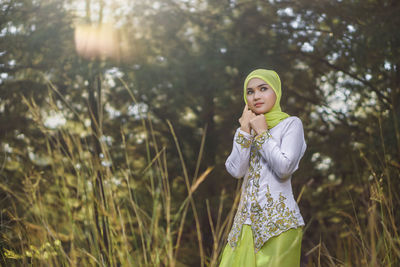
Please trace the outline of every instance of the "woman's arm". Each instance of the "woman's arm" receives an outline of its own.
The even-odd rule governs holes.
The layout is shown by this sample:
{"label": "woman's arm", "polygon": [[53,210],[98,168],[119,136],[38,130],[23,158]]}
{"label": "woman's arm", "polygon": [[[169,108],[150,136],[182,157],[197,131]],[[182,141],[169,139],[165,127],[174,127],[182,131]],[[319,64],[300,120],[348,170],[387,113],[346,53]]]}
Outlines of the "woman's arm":
{"label": "woman's arm", "polygon": [[243,177],[248,169],[249,165],[250,152],[252,140],[252,138],[250,134],[238,128],[235,134],[233,142],[233,148],[231,153],[227,159],[225,163],[226,168],[228,172],[235,178],[239,178]]}
{"label": "woman's arm", "polygon": [[260,153],[267,162],[278,177],[284,179],[292,175],[297,170],[300,160],[305,152],[306,146],[304,138],[304,132],[302,123],[300,119],[296,117],[293,121],[291,121],[283,135],[280,147],[279,142],[269,135],[269,132],[267,131],[256,137],[255,141],[259,146]]}

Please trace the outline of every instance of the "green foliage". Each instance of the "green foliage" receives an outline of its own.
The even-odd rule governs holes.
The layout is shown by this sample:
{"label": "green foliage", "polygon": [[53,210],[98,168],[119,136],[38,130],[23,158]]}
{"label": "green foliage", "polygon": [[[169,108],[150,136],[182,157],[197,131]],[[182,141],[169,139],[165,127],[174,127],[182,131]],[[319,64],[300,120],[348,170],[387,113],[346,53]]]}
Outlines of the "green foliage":
{"label": "green foliage", "polygon": [[[0,248],[4,262],[11,264],[73,265],[81,261],[88,264],[167,265],[214,265],[225,241],[239,185],[223,169],[232,145],[232,137],[243,106],[242,84],[247,72],[259,67],[276,69],[280,75],[283,85],[282,110],[303,120],[308,148],[299,169],[293,176],[292,184],[307,225],[303,241],[303,262],[307,266],[397,265],[399,256],[398,216],[395,212],[399,205],[400,117],[400,36],[398,32],[400,5],[395,0],[375,1],[313,1],[309,0],[293,1],[135,1],[126,5],[111,1],[85,1],[85,16],[75,9],[79,1],[57,1],[10,0],[1,2],[0,105],[1,169],[0,198],[1,216],[0,233],[2,237]],[[101,24],[107,17],[117,25],[120,42],[130,44],[118,59],[79,56],[75,50],[74,30],[82,23]],[[196,194],[189,193],[203,172],[209,177],[196,189]],[[51,125],[51,118],[58,118],[59,125]]]}

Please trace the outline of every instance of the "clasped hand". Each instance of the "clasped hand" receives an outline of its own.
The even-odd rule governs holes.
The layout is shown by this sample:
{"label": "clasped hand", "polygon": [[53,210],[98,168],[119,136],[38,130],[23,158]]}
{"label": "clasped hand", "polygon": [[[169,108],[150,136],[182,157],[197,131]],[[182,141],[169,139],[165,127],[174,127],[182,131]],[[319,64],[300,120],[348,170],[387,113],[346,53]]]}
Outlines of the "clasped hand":
{"label": "clasped hand", "polygon": [[241,126],[241,130],[242,130],[250,134],[252,128],[258,135],[260,134],[268,129],[267,122],[266,124],[265,116],[262,114],[256,115],[253,111],[249,109],[247,103],[240,118],[239,117],[239,122]]}

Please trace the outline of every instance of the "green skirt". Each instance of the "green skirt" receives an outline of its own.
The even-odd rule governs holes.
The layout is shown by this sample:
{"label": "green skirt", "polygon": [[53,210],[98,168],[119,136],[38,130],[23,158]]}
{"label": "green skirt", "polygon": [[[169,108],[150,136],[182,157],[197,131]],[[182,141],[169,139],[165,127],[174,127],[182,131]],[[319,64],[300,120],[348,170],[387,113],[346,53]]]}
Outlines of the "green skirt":
{"label": "green skirt", "polygon": [[256,254],[255,252],[252,231],[250,225],[243,225],[239,241],[236,248],[232,249],[229,244],[226,245],[223,251],[219,267],[253,267],[268,266],[291,267],[295,267],[300,266],[300,262],[301,244],[303,232],[301,227],[294,229],[290,229],[277,236],[270,238]]}

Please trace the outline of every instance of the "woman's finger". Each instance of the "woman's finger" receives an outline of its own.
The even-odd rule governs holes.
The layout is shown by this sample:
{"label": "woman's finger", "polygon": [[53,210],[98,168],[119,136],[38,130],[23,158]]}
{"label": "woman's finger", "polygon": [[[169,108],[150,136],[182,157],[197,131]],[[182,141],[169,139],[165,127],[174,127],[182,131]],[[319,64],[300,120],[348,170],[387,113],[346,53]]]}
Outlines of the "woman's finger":
{"label": "woman's finger", "polygon": [[246,104],[243,110],[242,115],[246,113],[247,109],[247,104]]}
{"label": "woman's finger", "polygon": [[246,104],[244,108],[243,113],[245,113],[249,111],[248,105]]}

